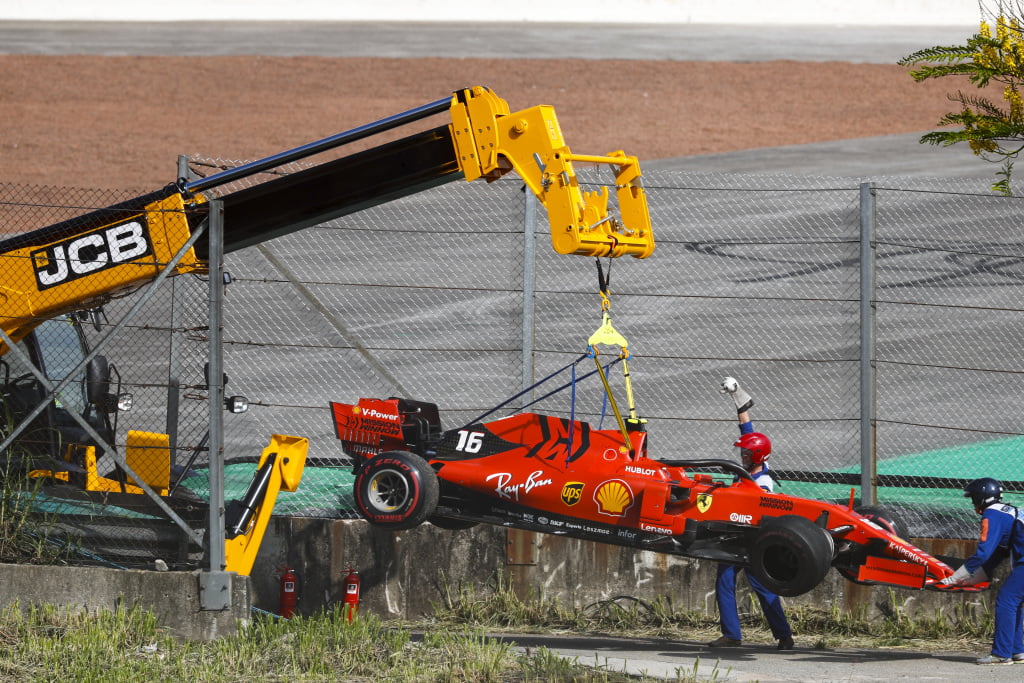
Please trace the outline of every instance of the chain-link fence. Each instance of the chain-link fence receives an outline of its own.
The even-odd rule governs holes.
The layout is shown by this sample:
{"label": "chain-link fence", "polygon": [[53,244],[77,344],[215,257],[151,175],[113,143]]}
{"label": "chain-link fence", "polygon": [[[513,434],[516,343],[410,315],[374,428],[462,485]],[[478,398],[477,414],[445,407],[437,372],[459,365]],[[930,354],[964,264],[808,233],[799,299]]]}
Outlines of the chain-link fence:
{"label": "chain-link fence", "polygon": [[[1019,199],[991,196],[980,183],[879,178],[868,188],[857,179],[714,175],[659,171],[644,175],[658,246],[652,258],[604,261],[615,327],[628,338],[638,412],[648,420],[652,458],[730,457],[736,430],[734,408],[716,389],[723,376],[735,375],[755,398],[754,424],[774,440],[774,465],[784,493],[844,501],[865,482],[875,484],[878,502],[900,509],[915,536],[974,536],[976,519],[961,495],[962,484],[976,476],[996,476],[1012,491],[1024,489],[1015,467],[1022,434],[1014,409],[1024,327],[1017,288],[1023,275],[1021,245],[1010,236]],[[227,495],[246,487],[270,433],[300,435],[310,439],[310,459],[299,492],[280,497],[279,514],[352,517],[351,475],[334,430],[327,402],[398,396],[437,403],[445,429],[462,426],[523,391],[499,416],[540,398],[529,410],[610,424],[600,383],[591,376],[570,389],[573,367],[602,319],[594,259],[556,255],[550,247],[544,213],[514,178],[492,183],[452,183],[232,253],[226,260],[224,359],[228,393],[247,396],[249,412],[224,417]],[[135,397],[135,408],[119,418],[117,442],[128,428],[170,433],[174,465],[187,475],[181,485],[204,496],[206,281],[196,275],[172,278],[104,352]],[[5,205],[89,203],[71,194],[38,202],[23,188],[4,187]],[[118,321],[134,302],[127,296],[103,307],[109,321]],[[215,159],[192,159],[193,169],[232,165]],[[80,326],[92,338],[111,323]]]}

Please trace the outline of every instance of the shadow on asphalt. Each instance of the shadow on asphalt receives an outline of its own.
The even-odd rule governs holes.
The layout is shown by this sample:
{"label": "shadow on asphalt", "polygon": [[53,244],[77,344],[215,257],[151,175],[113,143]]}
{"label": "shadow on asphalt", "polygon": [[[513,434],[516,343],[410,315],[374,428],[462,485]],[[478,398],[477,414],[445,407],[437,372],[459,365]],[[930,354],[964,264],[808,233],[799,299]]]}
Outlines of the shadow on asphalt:
{"label": "shadow on asphalt", "polygon": [[525,648],[538,647],[566,650],[585,650],[603,654],[646,653],[668,658],[673,656],[688,657],[698,656],[704,659],[717,659],[726,664],[753,661],[770,654],[786,658],[798,658],[805,662],[844,663],[902,661],[918,660],[927,661],[940,661],[973,664],[977,655],[964,653],[905,651],[878,649],[818,649],[798,646],[792,651],[778,651],[773,644],[753,644],[732,648],[711,648],[702,642],[648,638],[636,638],[601,636],[532,634],[492,634],[487,636]]}

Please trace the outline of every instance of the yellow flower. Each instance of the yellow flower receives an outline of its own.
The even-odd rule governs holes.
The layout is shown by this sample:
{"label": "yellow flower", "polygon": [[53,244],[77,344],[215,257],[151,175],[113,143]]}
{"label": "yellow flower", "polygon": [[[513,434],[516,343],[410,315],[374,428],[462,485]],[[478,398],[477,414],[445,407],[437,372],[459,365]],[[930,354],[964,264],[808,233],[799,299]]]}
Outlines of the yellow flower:
{"label": "yellow flower", "polygon": [[1009,85],[1004,89],[1003,98],[1010,104],[1009,118],[1011,121],[1018,122],[1022,120],[1024,112],[1024,101],[1021,96],[1015,85]]}

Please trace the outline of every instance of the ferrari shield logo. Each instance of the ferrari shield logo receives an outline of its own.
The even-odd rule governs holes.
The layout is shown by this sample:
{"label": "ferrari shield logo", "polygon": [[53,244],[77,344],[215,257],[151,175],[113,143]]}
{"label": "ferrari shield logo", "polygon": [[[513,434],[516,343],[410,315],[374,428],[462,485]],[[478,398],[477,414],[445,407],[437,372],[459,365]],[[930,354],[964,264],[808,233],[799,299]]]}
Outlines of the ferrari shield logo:
{"label": "ferrari shield logo", "polygon": [[696,505],[699,512],[704,513],[712,506],[713,498],[710,494],[702,493],[697,496]]}

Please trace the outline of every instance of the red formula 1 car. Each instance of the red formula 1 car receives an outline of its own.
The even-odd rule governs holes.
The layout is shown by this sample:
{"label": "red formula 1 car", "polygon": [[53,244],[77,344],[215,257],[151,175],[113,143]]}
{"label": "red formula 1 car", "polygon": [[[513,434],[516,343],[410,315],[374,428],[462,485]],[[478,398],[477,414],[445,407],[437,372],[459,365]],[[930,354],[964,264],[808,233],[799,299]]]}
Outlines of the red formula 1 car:
{"label": "red formula 1 car", "polygon": [[[392,529],[407,529],[429,521],[442,528],[465,528],[480,522],[741,565],[753,572],[770,590],[785,596],[797,596],[817,586],[833,566],[850,581],[920,589],[934,587],[954,569],[908,542],[901,523],[876,509],[862,509],[763,491],[740,465],[726,460],[659,460],[648,458],[642,424],[631,430],[597,430],[586,423],[528,412],[443,432],[435,404],[393,398],[359,400],[357,405],[330,403],[338,437],[354,460],[356,504],[370,523]],[[706,472],[726,473],[726,482]]]}

